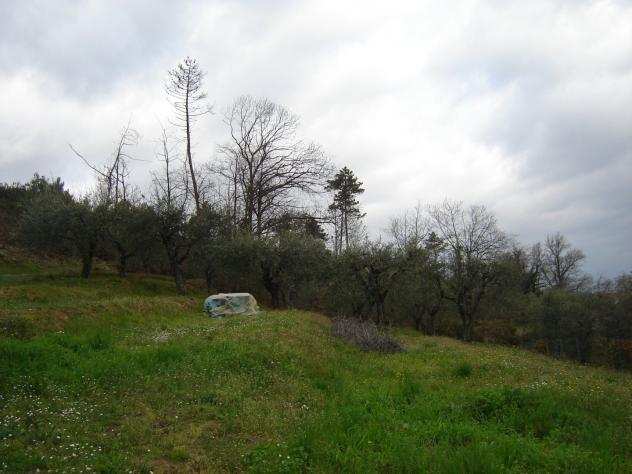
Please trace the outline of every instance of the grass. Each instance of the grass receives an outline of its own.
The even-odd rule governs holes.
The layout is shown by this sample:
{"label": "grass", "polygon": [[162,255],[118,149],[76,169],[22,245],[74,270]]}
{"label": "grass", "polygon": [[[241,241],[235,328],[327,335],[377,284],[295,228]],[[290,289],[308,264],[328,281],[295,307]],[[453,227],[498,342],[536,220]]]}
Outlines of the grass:
{"label": "grass", "polygon": [[209,319],[201,311],[203,293],[195,289],[186,297],[176,296],[168,278],[131,276],[126,281],[105,273],[90,280],[32,272],[31,278],[0,280],[0,472],[36,471],[133,472],[518,472],[632,472],[632,375],[576,365],[519,350],[422,336],[408,329],[395,332],[407,351],[393,354],[366,353],[331,336],[328,320],[317,314],[295,311],[268,311],[257,316]]}

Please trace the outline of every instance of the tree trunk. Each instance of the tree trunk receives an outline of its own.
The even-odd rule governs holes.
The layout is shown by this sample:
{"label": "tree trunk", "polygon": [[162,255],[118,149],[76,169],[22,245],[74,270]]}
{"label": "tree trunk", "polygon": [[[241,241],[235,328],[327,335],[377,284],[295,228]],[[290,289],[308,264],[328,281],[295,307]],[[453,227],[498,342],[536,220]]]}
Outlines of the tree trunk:
{"label": "tree trunk", "polygon": [[461,316],[462,320],[462,340],[466,342],[471,342],[473,337],[473,318],[469,315],[466,314]]}
{"label": "tree trunk", "polygon": [[82,256],[82,268],[81,277],[85,279],[89,278],[91,274],[92,270],[94,253],[96,244],[92,242],[89,243],[85,253]]}
{"label": "tree trunk", "polygon": [[185,282],[184,275],[181,266],[177,263],[172,264],[173,270],[172,268],[176,288],[177,292],[182,295],[186,293]]}
{"label": "tree trunk", "polygon": [[344,217],[344,222],[345,242],[345,248],[348,249],[349,247],[349,241],[348,222],[348,214],[345,210]]}
{"label": "tree trunk", "polygon": [[385,321],[385,306],[384,301],[383,299],[379,299],[376,303],[377,323],[378,324],[383,324]]}
{"label": "tree trunk", "polygon": [[82,266],[81,277],[87,280],[90,276],[92,271],[93,258],[93,254],[92,249],[82,256]]}
{"label": "tree trunk", "polygon": [[262,263],[261,266],[263,273],[263,282],[264,286],[269,293],[271,297],[271,301],[273,308],[278,308],[280,305],[280,296],[281,290],[280,285],[276,282],[271,269],[269,267]]}
{"label": "tree trunk", "polygon": [[280,290],[277,285],[270,283],[266,284],[264,284],[271,297],[271,303],[273,308],[279,308],[281,299],[280,296]]}
{"label": "tree trunk", "polygon": [[424,329],[423,320],[421,314],[416,313],[413,317],[413,319],[414,325],[416,330],[420,332],[425,332]]}
{"label": "tree trunk", "polygon": [[434,336],[436,336],[437,331],[436,330],[436,316],[438,312],[438,310],[433,310],[428,312],[428,334]]}
{"label": "tree trunk", "polygon": [[212,263],[211,262],[207,262],[205,268],[205,276],[207,292],[211,292],[212,291],[212,287],[214,274],[214,268]]}
{"label": "tree trunk", "polygon": [[200,200],[196,178],[192,161],[191,146],[190,124],[189,109],[189,94],[188,91],[185,100],[186,128],[186,150],[188,163],[191,175],[191,179],[194,197],[196,207],[196,211],[199,215],[200,209]]}
{"label": "tree trunk", "polygon": [[125,278],[127,275],[127,264],[128,256],[124,254],[120,254],[119,259],[118,269],[118,273],[121,278]]}

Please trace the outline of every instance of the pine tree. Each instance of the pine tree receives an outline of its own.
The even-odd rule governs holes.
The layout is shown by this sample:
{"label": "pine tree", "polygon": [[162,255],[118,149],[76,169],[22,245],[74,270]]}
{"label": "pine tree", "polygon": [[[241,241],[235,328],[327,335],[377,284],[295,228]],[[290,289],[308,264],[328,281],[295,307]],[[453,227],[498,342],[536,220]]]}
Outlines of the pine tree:
{"label": "pine tree", "polygon": [[365,191],[362,187],[363,183],[359,181],[352,171],[345,166],[335,175],[333,179],[327,181],[326,191],[334,192],[333,201],[328,208],[335,214],[337,224],[336,226],[335,251],[338,252],[342,249],[343,236],[346,249],[349,245],[349,223],[354,218],[358,219],[364,217],[359,206],[359,202],[356,197]]}

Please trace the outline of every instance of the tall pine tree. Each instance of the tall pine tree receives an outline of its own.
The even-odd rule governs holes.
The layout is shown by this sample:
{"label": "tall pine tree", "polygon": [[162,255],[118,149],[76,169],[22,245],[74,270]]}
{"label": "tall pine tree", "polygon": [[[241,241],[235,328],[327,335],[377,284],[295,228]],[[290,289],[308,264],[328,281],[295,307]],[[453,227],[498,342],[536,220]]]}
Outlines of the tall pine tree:
{"label": "tall pine tree", "polygon": [[352,220],[364,217],[359,206],[359,202],[356,197],[365,191],[362,187],[363,183],[359,181],[352,171],[345,166],[335,175],[333,179],[327,181],[326,191],[334,192],[333,201],[329,208],[334,214],[336,223],[334,248],[337,253],[342,250],[343,238],[346,249],[349,245],[349,225]]}

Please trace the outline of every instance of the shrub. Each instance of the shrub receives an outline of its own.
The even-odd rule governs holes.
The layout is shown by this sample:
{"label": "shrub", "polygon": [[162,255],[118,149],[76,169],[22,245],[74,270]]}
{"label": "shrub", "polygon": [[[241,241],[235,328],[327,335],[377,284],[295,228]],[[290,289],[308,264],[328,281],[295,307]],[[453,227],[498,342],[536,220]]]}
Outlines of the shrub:
{"label": "shrub", "polygon": [[460,377],[464,378],[469,377],[472,373],[473,370],[471,365],[469,363],[463,362],[458,365],[454,370],[454,375]]}
{"label": "shrub", "polygon": [[404,351],[402,345],[396,340],[377,327],[375,323],[352,318],[338,318],[333,321],[332,330],[333,335],[355,345],[365,351],[373,351],[385,353],[392,353]]}

